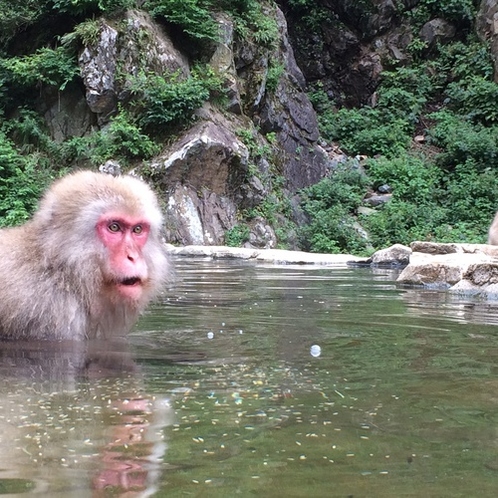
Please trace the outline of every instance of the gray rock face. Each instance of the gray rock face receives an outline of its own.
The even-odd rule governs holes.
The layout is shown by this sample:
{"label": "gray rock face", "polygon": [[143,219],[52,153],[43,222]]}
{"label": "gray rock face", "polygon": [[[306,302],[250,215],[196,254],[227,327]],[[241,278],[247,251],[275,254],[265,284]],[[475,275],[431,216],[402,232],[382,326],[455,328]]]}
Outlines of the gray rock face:
{"label": "gray rock face", "polygon": [[[152,160],[150,168],[154,182],[164,190],[169,224],[167,235],[169,242],[184,244],[220,244],[224,242],[224,231],[237,224],[236,209],[252,209],[265,200],[271,191],[271,183],[265,183],[262,178],[272,179],[262,158],[257,164],[262,176],[248,175],[248,149],[236,135],[238,129],[253,130],[255,122],[263,134],[275,132],[282,172],[286,182],[286,187],[292,192],[316,182],[324,176],[330,160],[317,142],[319,135],[316,114],[304,91],[304,78],[296,63],[288,40],[285,18],[280,10],[275,9],[271,14],[276,16],[280,28],[281,42],[276,48],[267,49],[248,43],[234,46],[232,22],[223,16],[218,19],[221,29],[221,39],[209,61],[213,71],[223,77],[228,93],[230,116],[207,106],[198,112],[199,121],[162,152],[160,156]],[[257,217],[250,225],[250,246],[260,248],[273,248],[277,242],[274,230],[266,220]],[[282,72],[274,90],[268,91],[267,84],[270,67],[276,61],[280,61]],[[238,117],[242,112],[248,115]]]}
{"label": "gray rock face", "polygon": [[[149,169],[153,180],[163,191],[169,222],[167,233],[168,241],[183,244],[219,244],[224,242],[224,232],[235,225],[237,209],[250,209],[258,206],[271,192],[271,174],[267,173],[263,158],[256,163],[261,175],[248,174],[248,149],[237,136],[237,131],[243,129],[255,134],[255,142],[265,144],[266,140],[257,134],[275,133],[280,170],[290,193],[316,182],[325,175],[330,161],[327,155],[317,143],[319,136],[316,114],[305,92],[305,80],[297,65],[288,38],[285,18],[279,9],[268,4],[264,7],[277,21],[281,38],[277,46],[267,47],[250,43],[234,44],[233,22],[226,16],[219,15],[220,36],[209,61],[212,70],[223,79],[228,98],[228,115],[206,106],[197,113],[198,121],[164,149],[160,155],[152,159]],[[130,98],[129,78],[143,71],[158,74],[177,74],[181,79],[189,76],[189,60],[175,46],[165,31],[144,12],[132,10],[117,24],[102,20],[98,43],[83,49],[79,59],[88,105],[102,126],[116,113],[118,104]],[[250,243],[256,247],[274,247],[276,242],[275,232],[265,219],[252,222]],[[276,63],[281,69],[280,78],[268,88],[269,74]]]}
{"label": "gray rock face", "polygon": [[420,39],[427,42],[428,46],[433,46],[438,42],[442,42],[450,40],[455,36],[456,31],[456,27],[444,19],[436,18],[424,24],[419,33]]}
{"label": "gray rock face", "polygon": [[242,114],[242,101],[239,90],[233,50],[233,41],[234,29],[233,22],[221,14],[218,18],[218,22],[220,30],[220,40],[210,61],[210,65],[214,68],[215,72],[225,80],[225,87],[227,90],[227,97],[229,101],[227,108],[228,111],[237,114]]}
{"label": "gray rock face", "polygon": [[248,150],[231,130],[229,122],[222,116],[213,112],[210,121],[202,121],[190,129],[176,142],[151,163],[150,168],[152,177],[156,185],[164,189],[167,205],[167,240],[174,243],[187,244],[202,244],[211,245],[223,243],[225,231],[236,224],[236,205],[234,199],[235,192],[241,183],[247,170]]}
{"label": "gray rock face", "polygon": [[176,183],[169,195],[166,220],[166,239],[171,242],[188,245],[212,245],[221,243],[224,239],[224,232],[235,224],[236,206],[227,196],[215,194],[204,188],[201,192],[189,186]]}
{"label": "gray rock face", "polygon": [[57,92],[57,94],[53,94],[49,92],[44,96],[42,112],[53,139],[57,142],[62,142],[69,137],[77,136],[81,136],[89,132],[96,123],[95,115],[91,112],[86,101],[85,96],[79,87],[71,85],[63,92]]}
{"label": "gray rock face", "polygon": [[[235,63],[244,99],[244,110],[258,126],[263,134],[275,133],[281,154],[282,171],[287,183],[287,188],[292,192],[317,182],[324,177],[330,165],[330,161],[326,153],[317,143],[319,133],[316,113],[305,92],[305,79],[295,60],[294,53],[288,38],[286,20],[280,9],[276,8],[273,14],[276,18],[281,36],[278,47],[273,51],[262,51],[259,47],[246,43],[237,47],[234,51]],[[268,91],[268,75],[272,64],[279,64],[283,69],[274,91]]]}
{"label": "gray rock face", "polygon": [[155,21],[145,12],[137,10],[131,10],[126,13],[123,25],[124,27],[119,39],[119,47],[118,60],[124,74],[136,75],[140,69],[158,74],[177,74],[185,79],[190,73],[189,62],[186,56],[174,46],[173,41]]}
{"label": "gray rock face", "polygon": [[155,177],[163,187],[169,187],[178,183],[187,183],[195,189],[200,189],[204,187],[217,194],[226,194],[233,191],[241,181],[242,177],[247,169],[248,151],[245,145],[241,142],[230,128],[230,123],[224,119],[221,114],[212,113],[213,121],[201,121],[183,134],[180,139],[151,162],[151,169],[156,171]]}
{"label": "gray rock face", "polygon": [[406,49],[413,39],[410,27],[402,22],[393,0],[375,0],[367,2],[361,2],[349,0],[319,0],[319,4],[329,11],[329,15],[324,16],[315,32],[303,30],[302,16],[306,15],[306,8],[295,5],[289,10],[288,17],[292,41],[298,63],[303,71],[307,81],[312,82],[320,81],[321,86],[338,105],[358,106],[371,103],[383,68],[391,64],[393,60],[402,61],[410,57]]}
{"label": "gray rock face", "polygon": [[115,110],[117,99],[115,89],[115,81],[117,46],[118,32],[109,25],[103,24],[101,30],[98,43],[93,47],[86,47],[80,55],[79,62],[82,76],[86,90],[86,100],[92,112],[99,115],[107,115]]}
{"label": "gray rock face", "polygon": [[[146,12],[132,10],[127,12],[125,17],[120,25],[120,32],[106,21],[102,19],[99,38],[96,44],[84,48],[79,57],[79,62],[81,74],[86,91],[86,100],[91,111],[97,115],[100,124],[105,124],[111,115],[116,112],[118,101],[128,98],[128,81],[127,76],[136,76],[141,70],[158,74],[178,75],[176,77],[186,77],[189,73],[189,67],[188,60],[174,46],[170,39],[150,17]],[[119,71],[121,78],[116,77]]]}

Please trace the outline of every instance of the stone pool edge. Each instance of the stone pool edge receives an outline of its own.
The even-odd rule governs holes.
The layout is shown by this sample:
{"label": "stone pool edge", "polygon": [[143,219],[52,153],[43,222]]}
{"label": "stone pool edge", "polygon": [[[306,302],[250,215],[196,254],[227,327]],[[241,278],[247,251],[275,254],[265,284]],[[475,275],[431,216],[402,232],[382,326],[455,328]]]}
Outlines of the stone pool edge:
{"label": "stone pool edge", "polygon": [[284,264],[298,264],[321,265],[346,266],[352,263],[362,263],[367,262],[368,258],[360,257],[348,254],[334,254],[312,253],[279,249],[262,249],[242,248],[223,246],[209,246],[193,245],[177,247],[167,244],[167,250],[169,254],[179,256],[206,257],[216,259],[237,259],[252,260],[263,263]]}

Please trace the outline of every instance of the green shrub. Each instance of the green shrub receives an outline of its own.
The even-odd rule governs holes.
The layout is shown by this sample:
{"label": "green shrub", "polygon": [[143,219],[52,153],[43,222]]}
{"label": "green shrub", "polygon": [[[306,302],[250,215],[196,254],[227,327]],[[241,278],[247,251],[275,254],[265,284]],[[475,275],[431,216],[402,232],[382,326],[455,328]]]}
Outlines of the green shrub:
{"label": "green shrub", "polygon": [[12,85],[27,88],[33,87],[39,83],[57,87],[59,90],[63,90],[69,82],[73,80],[79,73],[79,68],[77,63],[75,54],[67,50],[64,46],[53,49],[44,47],[29,55],[4,59],[0,61],[1,68],[7,73],[6,80]]}
{"label": "green shrub", "polygon": [[308,251],[322,253],[342,253],[365,254],[368,246],[368,241],[362,237],[356,228],[356,220],[346,209],[339,205],[334,205],[323,211],[313,212],[310,223],[299,230],[302,248]]}
{"label": "green shrub", "polygon": [[211,3],[207,0],[147,0],[143,6],[155,17],[163,17],[169,22],[179,27],[185,33],[195,39],[202,40],[210,40],[217,41],[219,38],[218,25],[212,15],[212,11],[209,8]]}
{"label": "green shrub", "polygon": [[489,225],[493,214],[497,209],[498,189],[498,175],[495,168],[487,168],[481,171],[472,161],[465,164],[457,165],[452,175],[447,176],[442,203],[450,208],[448,212],[448,223],[453,224],[463,223],[476,229]]}
{"label": "green shrub", "polygon": [[361,205],[368,180],[354,165],[346,164],[340,166],[331,176],[312,186],[305,189],[301,192],[301,206],[309,219],[309,224],[300,228],[298,232],[303,249],[315,252],[325,252],[338,253],[342,252],[355,253],[364,253],[368,244],[356,228],[356,220],[354,216],[357,208]]}
{"label": "green shrub", "polygon": [[59,146],[59,153],[65,162],[89,162],[94,165],[99,165],[110,159],[125,161],[132,159],[147,159],[159,152],[159,147],[147,134],[143,133],[141,129],[127,112],[122,111],[112,119],[108,126],[87,136],[81,137],[72,137]]}
{"label": "green shrub", "polygon": [[102,19],[88,19],[76,25],[73,31],[62,36],[61,39],[61,44],[64,46],[68,46],[76,41],[80,41],[85,46],[93,45],[97,44],[100,38],[102,29]]}
{"label": "green shrub", "polygon": [[7,226],[19,224],[29,218],[35,207],[38,199],[47,181],[47,176],[37,162],[19,154],[13,142],[0,130],[0,226]]}
{"label": "green shrub", "polygon": [[426,202],[432,202],[438,198],[441,183],[443,175],[442,171],[433,164],[424,159],[407,154],[404,154],[397,157],[390,159],[383,157],[376,159],[370,159],[367,163],[367,172],[371,182],[375,188],[381,185],[386,184],[390,185],[393,191],[393,196],[397,199],[415,203]]}
{"label": "green shrub", "polygon": [[41,152],[49,155],[55,152],[57,146],[50,137],[44,119],[34,110],[27,108],[20,108],[17,112],[16,118],[4,122],[2,128],[3,132],[11,138],[21,153],[26,154],[37,152]]}
{"label": "green shrub", "polygon": [[133,8],[136,4],[135,0],[51,0],[53,10],[62,13],[67,13],[73,15],[89,14],[103,12],[109,13],[118,10]]}
{"label": "green shrub", "polygon": [[230,247],[240,247],[249,240],[250,231],[248,226],[244,224],[236,224],[235,226],[225,232],[225,244]]}
{"label": "green shrub", "polygon": [[378,91],[378,102],[376,109],[384,121],[398,120],[399,123],[416,123],[426,103],[426,99],[423,95],[418,95],[402,88],[381,86]]}
{"label": "green shrub", "polygon": [[100,132],[103,138],[102,143],[96,147],[97,155],[99,152],[104,160],[118,156],[147,159],[159,151],[159,147],[145,134],[141,131],[140,127],[136,125],[131,117],[128,113],[121,111],[118,115],[113,118],[110,123],[108,128]]}
{"label": "green shrub", "polygon": [[362,201],[368,180],[360,171],[353,166],[347,164],[345,165],[340,165],[337,170],[328,177],[318,183],[303,190],[301,194],[304,203],[305,211],[309,214],[325,210],[336,205],[340,205],[350,212],[355,211]]}
{"label": "green shrub", "polygon": [[147,74],[143,72],[130,79],[130,89],[133,99],[131,106],[138,120],[138,124],[147,129],[168,127],[172,125],[180,125],[186,123],[192,118],[194,111],[201,107],[209,98],[212,90],[221,92],[221,80],[208,72],[202,78],[199,72],[194,71],[188,79],[181,79],[179,74],[165,75]]}
{"label": "green shrub", "polygon": [[484,127],[480,125],[475,125],[459,116],[447,111],[441,111],[430,116],[435,120],[435,125],[429,130],[428,137],[433,144],[442,149],[437,162],[445,168],[450,169],[457,165],[472,162],[477,168],[482,169],[495,166],[498,155],[498,126]]}
{"label": "green shrub", "polygon": [[0,44],[4,44],[20,30],[28,26],[37,21],[44,11],[45,6],[43,2],[32,1],[20,2],[13,2],[10,0],[0,0]]}
{"label": "green shrub", "polygon": [[423,9],[425,8],[429,12],[435,17],[436,16],[442,17],[446,19],[460,22],[465,21],[472,21],[474,18],[477,10],[472,0],[421,0],[418,4],[418,8]]}
{"label": "green shrub", "polygon": [[408,244],[415,240],[436,240],[437,231],[443,226],[447,218],[447,210],[436,203],[427,201],[409,202],[398,198],[394,198],[375,213],[362,219],[363,225],[371,237],[371,244],[377,248],[387,247],[395,243]]}
{"label": "green shrub", "polygon": [[468,78],[470,75],[475,76],[479,76],[488,80],[492,78],[494,71],[494,67],[488,47],[479,40],[475,35],[471,35],[465,42],[459,41],[455,41],[438,47],[438,56],[429,62],[424,61],[423,65],[433,73],[433,81],[437,81],[440,85],[444,85],[449,82]]}
{"label": "green shrub", "polygon": [[[416,99],[423,99],[434,90],[433,81],[427,70],[427,63],[422,65],[410,67],[405,66],[396,68],[390,71],[382,71],[382,82],[379,90],[400,89],[407,93],[409,100],[414,100],[415,104],[419,105]],[[397,100],[396,104],[401,105],[401,108],[406,108],[405,102]]]}
{"label": "green shrub", "polygon": [[[414,118],[406,113],[399,112],[389,107],[372,108],[367,106],[359,109],[351,109],[341,108],[335,113],[326,113],[319,118],[321,132],[326,139],[339,142],[344,151],[352,155],[363,154],[372,156],[380,154],[391,156],[401,153],[407,148],[411,140],[411,134],[413,127],[410,123]],[[402,115],[402,117],[395,117],[394,113]]]}
{"label": "green shrub", "polygon": [[276,62],[270,62],[267,75],[266,86],[267,91],[271,92],[275,92],[281,77],[284,72],[285,68],[284,63]]}
{"label": "green shrub", "polygon": [[498,123],[498,84],[481,76],[471,76],[462,81],[450,83],[447,88],[446,94],[450,100],[450,106],[467,119],[475,123],[481,123],[487,125]]}
{"label": "green shrub", "polygon": [[492,168],[482,169],[471,161],[461,165],[456,165],[452,172],[445,172],[426,159],[407,157],[389,160],[382,158],[368,162],[368,173],[375,185],[387,183],[393,188],[393,198],[374,214],[361,220],[371,237],[372,244],[376,247],[384,247],[397,243],[407,244],[414,240],[430,240],[442,242],[484,242],[486,231],[495,209],[498,196],[498,176]]}

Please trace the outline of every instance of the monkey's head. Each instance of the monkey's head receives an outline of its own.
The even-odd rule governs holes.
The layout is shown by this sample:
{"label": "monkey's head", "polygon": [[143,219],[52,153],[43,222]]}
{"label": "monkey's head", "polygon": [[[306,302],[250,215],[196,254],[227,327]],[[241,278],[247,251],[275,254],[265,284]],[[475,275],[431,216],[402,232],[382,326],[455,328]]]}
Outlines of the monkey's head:
{"label": "monkey's head", "polygon": [[34,218],[34,223],[42,227],[42,243],[47,265],[62,267],[77,277],[82,292],[93,297],[98,294],[113,302],[123,302],[141,308],[159,288],[167,273],[167,261],[160,238],[162,219],[156,197],[150,188],[139,179],[129,176],[114,177],[106,174],[83,171],[65,177],[55,183],[46,193]]}

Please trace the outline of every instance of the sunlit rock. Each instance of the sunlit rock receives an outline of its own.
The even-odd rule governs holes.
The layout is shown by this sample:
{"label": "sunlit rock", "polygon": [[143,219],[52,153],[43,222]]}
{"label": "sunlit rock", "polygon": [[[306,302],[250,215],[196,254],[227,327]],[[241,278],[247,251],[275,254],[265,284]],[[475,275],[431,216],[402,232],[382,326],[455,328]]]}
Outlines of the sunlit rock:
{"label": "sunlit rock", "polygon": [[194,256],[218,258],[232,258],[254,260],[257,262],[279,264],[310,264],[340,266],[344,267],[353,262],[357,262],[366,261],[366,258],[345,254],[325,254],[275,249],[263,249],[241,248],[222,246],[198,246],[194,245],[179,247],[168,245],[167,248],[169,253],[173,255],[186,256]]}
{"label": "sunlit rock", "polygon": [[169,242],[185,245],[194,244],[219,245],[223,243],[225,231],[236,225],[236,211],[235,194],[245,175],[247,169],[248,151],[245,145],[241,142],[221,115],[213,112],[210,120],[201,122],[184,133],[182,137],[153,161],[150,166],[150,173],[156,185],[164,187],[168,198],[166,238]]}
{"label": "sunlit rock", "polygon": [[118,32],[112,27],[103,23],[101,27],[98,41],[95,45],[85,47],[79,57],[79,63],[81,71],[81,75],[86,89],[86,100],[92,112],[101,115],[107,115],[112,112],[115,108],[117,101],[115,86],[117,47]]}
{"label": "sunlit rock", "polygon": [[479,263],[470,265],[464,274],[462,280],[452,287],[451,291],[492,297],[498,297],[498,261],[496,260],[493,262]]}
{"label": "sunlit rock", "polygon": [[440,255],[431,255],[420,253],[413,253],[410,258],[410,264],[402,271],[397,280],[399,283],[419,285],[448,287],[457,283],[462,279],[464,272],[471,263],[476,261],[474,255],[451,254],[442,256]]}
{"label": "sunlit rock", "polygon": [[374,266],[393,266],[391,267],[405,266],[409,263],[412,250],[410,247],[400,244],[396,244],[392,246],[375,252],[368,261]]}
{"label": "sunlit rock", "polygon": [[399,276],[397,280],[400,283],[428,286],[447,287],[452,291],[485,295],[496,294],[498,287],[498,247],[482,244],[441,244],[429,242],[417,242],[411,244],[412,253],[408,265]]}

